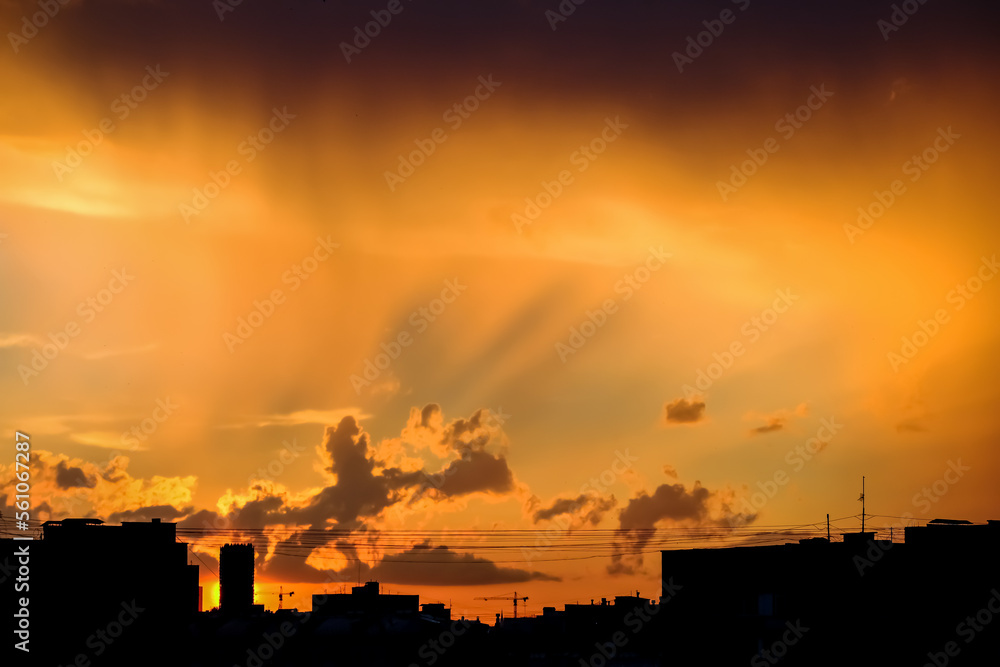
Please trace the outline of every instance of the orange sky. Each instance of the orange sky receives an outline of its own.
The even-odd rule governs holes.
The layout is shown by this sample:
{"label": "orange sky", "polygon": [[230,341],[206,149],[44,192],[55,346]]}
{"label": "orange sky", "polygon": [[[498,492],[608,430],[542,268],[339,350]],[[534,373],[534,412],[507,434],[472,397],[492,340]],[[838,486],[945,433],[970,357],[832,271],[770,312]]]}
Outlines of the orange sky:
{"label": "orange sky", "polygon": [[[258,601],[274,608],[280,582],[301,609],[326,578],[355,583],[358,563],[336,545],[292,546],[304,530],[341,529],[386,536],[360,558],[387,586],[490,618],[501,606],[472,598],[512,592],[530,596],[529,609],[659,588],[656,554],[549,562],[486,549],[436,531],[558,529],[562,540],[578,529],[711,528],[746,519],[751,527],[808,524],[859,514],[860,477],[867,476],[867,511],[890,517],[997,519],[996,323],[1000,318],[995,207],[996,11],[973,3],[925,4],[885,40],[879,24],[892,9],[859,2],[823,9],[755,3],[583,5],[552,30],[546,1],[409,4],[347,62],[340,45],[385,5],[338,7],[304,0],[279,9],[241,6],[221,17],[203,3],[70,2],[31,37],[0,50],[0,134],[0,346],[3,428],[32,434],[34,519],[94,515],[112,522],[162,517],[188,528],[268,528],[258,554]],[[399,530],[427,531],[446,558],[504,561],[442,565],[382,562],[390,554],[415,554]],[[727,6],[736,18],[678,73],[675,56]],[[2,24],[16,31],[38,6],[17,0],[0,5]],[[215,570],[219,539],[206,536],[196,548]],[[557,503],[584,496],[569,515]],[[203,566],[206,591],[218,580]],[[456,572],[480,567],[481,579]]]}

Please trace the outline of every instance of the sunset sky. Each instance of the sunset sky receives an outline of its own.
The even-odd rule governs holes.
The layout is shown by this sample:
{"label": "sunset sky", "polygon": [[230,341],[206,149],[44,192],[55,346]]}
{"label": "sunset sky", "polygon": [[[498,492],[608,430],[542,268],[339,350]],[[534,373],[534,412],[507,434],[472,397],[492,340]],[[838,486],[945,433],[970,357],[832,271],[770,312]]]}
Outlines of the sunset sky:
{"label": "sunset sky", "polygon": [[[510,604],[473,599],[513,592],[530,596],[528,610],[632,592],[659,595],[660,558],[638,531],[660,527],[682,547],[727,545],[706,536],[824,523],[828,512],[840,530],[858,530],[862,475],[872,526],[935,518],[1000,519],[999,385],[1000,241],[996,215],[999,8],[988,2],[871,2],[566,2],[530,0],[252,3],[147,0],[1,1],[0,68],[0,419],[5,433],[28,432],[32,443],[32,519],[173,520],[199,557],[207,607],[216,604],[219,545],[251,538],[258,547],[257,601],[275,609],[279,583],[304,610],[311,594],[366,578],[487,619]],[[560,553],[509,548],[550,529],[554,544],[578,544]],[[0,488],[4,518],[13,516],[13,486]],[[0,470],[11,479],[13,453]]]}

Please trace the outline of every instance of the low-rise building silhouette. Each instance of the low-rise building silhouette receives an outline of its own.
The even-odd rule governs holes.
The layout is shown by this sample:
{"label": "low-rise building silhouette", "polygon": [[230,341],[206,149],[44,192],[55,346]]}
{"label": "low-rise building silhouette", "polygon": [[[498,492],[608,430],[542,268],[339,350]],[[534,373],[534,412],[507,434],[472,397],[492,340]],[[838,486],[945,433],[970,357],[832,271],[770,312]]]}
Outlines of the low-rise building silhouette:
{"label": "low-rise building silhouette", "polygon": [[[779,545],[661,551],[663,587],[672,582],[683,587],[663,613],[677,660],[703,660],[720,664],[811,664],[922,664],[951,641],[960,644],[966,660],[995,651],[1000,627],[994,628],[993,639],[963,646],[958,625],[964,617],[983,608],[1000,582],[1000,521],[980,525],[937,520],[925,526],[906,527],[903,543],[877,538],[876,532],[844,533],[842,542],[815,538]],[[851,638],[865,638],[863,651]]]}
{"label": "low-rise building silhouette", "polygon": [[407,614],[416,615],[419,610],[419,595],[384,594],[380,592],[380,587],[378,581],[368,581],[364,585],[352,587],[351,594],[326,594],[312,595],[313,613],[320,615],[344,615],[365,614],[383,616],[398,614]]}

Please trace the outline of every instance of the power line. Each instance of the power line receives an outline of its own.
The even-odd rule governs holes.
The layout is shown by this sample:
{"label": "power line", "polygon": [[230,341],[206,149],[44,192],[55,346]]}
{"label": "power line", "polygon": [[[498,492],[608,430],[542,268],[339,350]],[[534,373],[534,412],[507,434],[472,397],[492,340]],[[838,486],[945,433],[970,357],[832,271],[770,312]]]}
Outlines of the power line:
{"label": "power line", "polygon": [[[666,550],[768,545],[826,535],[826,521],[804,524],[675,526],[627,529],[616,528],[564,529],[555,527],[512,529],[372,529],[358,530],[338,529],[322,530],[279,527],[242,528],[198,528],[177,526],[177,541],[187,540],[191,551],[208,570],[217,575],[197,552],[216,549],[233,540],[249,541],[275,555],[298,558],[318,557],[353,562],[384,560],[390,556],[393,563],[457,564],[484,565],[506,563],[551,562],[630,556]],[[834,523],[860,517],[851,515],[830,520],[831,526],[839,531],[845,530]],[[464,557],[446,559],[440,548]],[[471,554],[483,554],[490,558],[467,558]]]}
{"label": "power line", "polygon": [[198,559],[217,579],[219,576],[201,557],[189,544],[188,547],[188,551],[198,558]]}
{"label": "power line", "polygon": [[[378,531],[325,530],[276,528],[233,529],[197,528],[177,529],[186,537],[194,541],[196,547],[213,549],[234,538],[266,540],[270,554],[301,558],[314,556],[349,562],[371,561],[392,556],[392,563],[453,564],[485,565],[508,563],[571,561],[650,553],[664,550],[695,547],[752,546],[820,536],[824,533],[824,523],[818,522],[809,524],[778,524],[767,526],[678,526],[626,530],[618,529],[588,529],[555,531],[551,529],[511,529],[495,530],[473,529],[397,529]],[[490,559],[443,559],[435,550],[442,547],[454,552],[489,553]],[[522,558],[505,558],[504,553],[522,552]],[[365,558],[358,554],[366,551],[374,557]],[[531,557],[525,557],[524,551],[531,549]],[[841,517],[838,521],[854,517]]]}

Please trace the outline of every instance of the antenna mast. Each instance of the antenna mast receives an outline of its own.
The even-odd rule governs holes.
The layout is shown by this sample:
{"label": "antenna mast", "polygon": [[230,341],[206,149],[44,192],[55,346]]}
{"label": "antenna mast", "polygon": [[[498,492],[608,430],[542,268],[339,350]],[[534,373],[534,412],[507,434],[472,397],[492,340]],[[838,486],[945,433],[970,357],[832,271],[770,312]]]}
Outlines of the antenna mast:
{"label": "antenna mast", "polygon": [[864,532],[865,514],[865,478],[863,475],[863,486],[862,493],[860,499],[862,502],[862,533]]}

